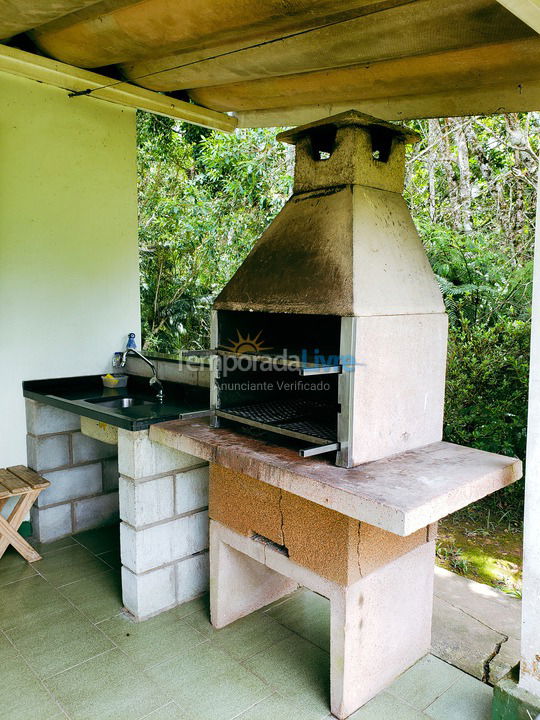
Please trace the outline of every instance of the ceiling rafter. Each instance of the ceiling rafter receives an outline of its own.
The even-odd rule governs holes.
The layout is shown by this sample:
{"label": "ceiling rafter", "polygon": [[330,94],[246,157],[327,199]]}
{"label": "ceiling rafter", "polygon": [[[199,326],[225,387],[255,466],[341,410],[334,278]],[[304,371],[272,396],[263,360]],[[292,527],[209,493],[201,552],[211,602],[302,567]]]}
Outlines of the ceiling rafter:
{"label": "ceiling rafter", "polygon": [[77,102],[77,96],[91,96],[98,99],[125,106],[146,111],[209,128],[232,132],[237,125],[237,119],[228,115],[176,99],[169,96],[136,86],[34,54],[0,44],[0,71],[11,73],[67,90],[72,95],[73,101]]}

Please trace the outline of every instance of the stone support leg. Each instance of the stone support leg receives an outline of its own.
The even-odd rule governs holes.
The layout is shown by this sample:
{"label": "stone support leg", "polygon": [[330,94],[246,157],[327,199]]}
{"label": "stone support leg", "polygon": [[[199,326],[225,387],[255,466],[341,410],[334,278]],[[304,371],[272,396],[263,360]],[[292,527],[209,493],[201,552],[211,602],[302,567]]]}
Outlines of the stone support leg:
{"label": "stone support leg", "polygon": [[380,568],[348,587],[336,587],[331,598],[331,710],[337,718],[346,718],[384,689],[398,676],[429,652],[431,641],[434,565],[434,542],[429,542]]}
{"label": "stone support leg", "polygon": [[265,566],[265,547],[261,544],[253,544],[252,550],[256,557],[251,557],[241,552],[222,540],[218,523],[210,522],[210,589],[211,621],[215,628],[221,628],[296,590],[298,586],[296,582]]}
{"label": "stone support leg", "polygon": [[330,599],[331,618],[331,711],[340,720],[346,718],[372,698],[430,650],[434,563],[434,541],[430,541],[381,567],[349,586],[339,585],[293,562],[273,546],[239,534],[211,520],[210,542],[211,562],[211,619],[215,627],[222,627],[294,590],[300,584]]}

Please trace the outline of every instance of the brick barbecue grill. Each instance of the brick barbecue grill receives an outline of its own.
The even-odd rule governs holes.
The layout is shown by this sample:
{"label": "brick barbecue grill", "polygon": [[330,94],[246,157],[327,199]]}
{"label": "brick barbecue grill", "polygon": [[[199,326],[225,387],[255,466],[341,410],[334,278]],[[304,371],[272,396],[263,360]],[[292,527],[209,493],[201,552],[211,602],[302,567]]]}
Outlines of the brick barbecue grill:
{"label": "brick barbecue grill", "polygon": [[211,340],[219,358],[213,369],[211,400],[214,427],[231,422],[288,437],[298,445],[301,456],[334,452],[338,466],[351,467],[441,440],[442,430],[447,323],[441,294],[402,195],[406,144],[418,138],[408,129],[351,111],[279,134],[279,139],[297,146],[293,194],[214,303]]}

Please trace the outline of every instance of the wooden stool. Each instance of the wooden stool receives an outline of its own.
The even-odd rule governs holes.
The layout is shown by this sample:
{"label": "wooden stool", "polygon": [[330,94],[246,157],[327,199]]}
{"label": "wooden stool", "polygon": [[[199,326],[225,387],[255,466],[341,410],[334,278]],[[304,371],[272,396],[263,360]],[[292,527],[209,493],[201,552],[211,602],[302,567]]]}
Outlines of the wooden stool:
{"label": "wooden stool", "polygon": [[40,561],[41,557],[36,551],[17,531],[41,491],[49,486],[50,482],[25,466],[20,465],[0,470],[0,512],[10,497],[20,497],[7,520],[0,514],[0,559],[11,544],[28,562]]}

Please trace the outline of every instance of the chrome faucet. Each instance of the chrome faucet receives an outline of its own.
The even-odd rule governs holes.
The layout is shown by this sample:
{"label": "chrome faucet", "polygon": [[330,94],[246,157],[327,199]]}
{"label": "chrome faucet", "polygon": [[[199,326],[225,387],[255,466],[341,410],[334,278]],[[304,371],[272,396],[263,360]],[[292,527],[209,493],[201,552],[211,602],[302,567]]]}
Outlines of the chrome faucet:
{"label": "chrome faucet", "polygon": [[161,402],[163,399],[163,386],[157,376],[157,372],[155,364],[153,363],[137,350],[133,348],[126,348],[121,357],[120,366],[125,367],[128,354],[132,354],[138,357],[146,363],[152,369],[152,376],[149,382],[151,386],[157,386],[158,391],[156,396]]}

